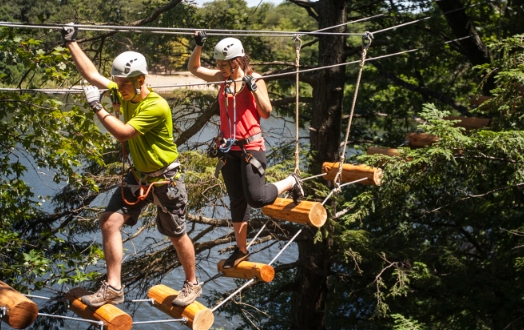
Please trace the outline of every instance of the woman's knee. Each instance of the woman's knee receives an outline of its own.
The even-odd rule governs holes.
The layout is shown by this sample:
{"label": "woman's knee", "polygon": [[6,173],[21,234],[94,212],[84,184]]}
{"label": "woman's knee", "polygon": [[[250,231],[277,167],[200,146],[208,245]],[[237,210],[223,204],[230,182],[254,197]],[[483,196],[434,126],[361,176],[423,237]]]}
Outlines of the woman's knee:
{"label": "woman's knee", "polygon": [[260,208],[268,204],[265,199],[264,199],[259,195],[260,196],[256,196],[250,195],[252,196],[246,196],[246,198],[248,205],[254,208]]}

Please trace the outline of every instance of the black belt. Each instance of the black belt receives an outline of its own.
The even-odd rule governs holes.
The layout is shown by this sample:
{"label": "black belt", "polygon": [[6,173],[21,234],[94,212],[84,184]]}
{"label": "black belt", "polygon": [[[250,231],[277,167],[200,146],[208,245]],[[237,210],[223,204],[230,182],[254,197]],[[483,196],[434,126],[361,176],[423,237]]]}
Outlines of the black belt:
{"label": "black belt", "polygon": [[247,152],[244,148],[244,146],[254,141],[261,139],[263,136],[261,132],[256,134],[255,134],[244,139],[235,141],[234,145],[240,146],[242,150],[242,154],[247,164],[248,163],[249,163],[259,172],[260,176],[264,175],[265,171],[261,163],[251,154]]}
{"label": "black belt", "polygon": [[260,139],[263,137],[262,133],[257,133],[257,134],[250,136],[244,139],[235,141],[234,145],[236,145],[242,147],[252,142]]}
{"label": "black belt", "polygon": [[[242,155],[245,161],[253,166],[262,177],[266,171],[265,170],[260,162],[251,154],[247,152],[244,148],[244,146],[252,142],[264,138],[261,132],[256,134],[248,137],[244,139],[235,141],[234,145],[241,146]],[[221,169],[225,164],[227,155],[223,154],[218,156],[219,160],[216,167],[215,172],[215,176],[217,179]]]}

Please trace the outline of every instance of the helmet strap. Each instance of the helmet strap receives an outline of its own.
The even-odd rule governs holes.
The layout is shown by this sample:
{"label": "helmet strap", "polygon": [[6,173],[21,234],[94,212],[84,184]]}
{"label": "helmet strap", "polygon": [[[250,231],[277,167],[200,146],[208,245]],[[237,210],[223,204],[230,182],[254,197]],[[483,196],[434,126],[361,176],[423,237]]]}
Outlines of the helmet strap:
{"label": "helmet strap", "polygon": [[135,89],[135,96],[133,98],[137,96],[139,93],[140,95],[141,90],[141,86],[140,85],[137,89],[138,77],[132,77],[131,80],[132,78],[133,85]]}

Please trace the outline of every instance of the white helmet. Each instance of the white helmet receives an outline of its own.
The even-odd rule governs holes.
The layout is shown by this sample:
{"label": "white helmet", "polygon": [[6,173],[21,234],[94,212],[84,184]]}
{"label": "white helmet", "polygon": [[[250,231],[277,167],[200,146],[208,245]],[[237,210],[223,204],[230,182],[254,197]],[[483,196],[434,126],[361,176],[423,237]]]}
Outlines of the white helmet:
{"label": "white helmet", "polygon": [[137,52],[131,51],[127,51],[122,53],[115,58],[113,62],[111,73],[113,77],[121,77],[126,78],[133,77],[141,75],[148,75],[147,63],[145,57],[141,54]]}
{"label": "white helmet", "polygon": [[238,57],[244,57],[244,50],[242,44],[239,39],[233,38],[225,38],[216,44],[214,51],[214,60],[229,60]]}

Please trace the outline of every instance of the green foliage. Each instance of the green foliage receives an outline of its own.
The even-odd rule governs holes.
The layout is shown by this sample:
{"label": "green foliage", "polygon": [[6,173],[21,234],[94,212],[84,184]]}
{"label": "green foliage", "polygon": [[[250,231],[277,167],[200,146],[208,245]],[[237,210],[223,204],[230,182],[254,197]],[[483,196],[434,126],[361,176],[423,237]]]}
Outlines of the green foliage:
{"label": "green foliage", "polygon": [[494,74],[497,86],[492,92],[494,97],[481,105],[477,112],[485,116],[494,117],[492,125],[495,129],[512,129],[519,130],[524,128],[524,119],[520,110],[524,105],[524,99],[522,93],[522,86],[524,86],[524,74],[523,35],[517,35],[510,38],[506,39],[490,44],[489,48],[500,55],[492,64],[488,64],[476,67],[483,75],[485,80]]}
{"label": "green foliage", "polygon": [[[48,196],[36,196],[25,178],[32,176],[38,177],[40,172],[49,173],[51,181],[57,184],[67,183],[71,186],[96,193],[98,187],[92,175],[80,171],[84,164],[93,162],[103,166],[102,154],[109,145],[108,137],[101,134],[93,121],[93,115],[82,111],[78,106],[66,105],[67,97],[52,97],[39,93],[0,92],[0,132],[1,156],[0,205],[2,212],[0,223],[0,261],[3,280],[24,292],[46,288],[59,284],[80,282],[93,277],[84,269],[92,261],[96,252],[82,254],[83,245],[75,242],[73,237],[64,238],[64,227],[74,218],[74,214],[49,214],[46,208]],[[46,54],[38,47],[42,44],[38,40],[21,38],[3,29],[0,44],[1,55],[15,63],[22,63],[33,76],[29,85],[33,87],[53,81],[59,84],[68,77],[70,66],[63,64],[68,55],[60,47]],[[13,79],[6,79],[6,83],[12,83]]]}
{"label": "green foliage", "polygon": [[[422,112],[425,123],[419,127],[439,136],[441,140],[430,148],[406,151],[405,156],[391,158],[383,165],[385,176],[381,188],[372,190],[373,198],[369,200],[360,199],[361,193],[348,204],[354,214],[370,212],[361,222],[354,221],[355,215],[348,216],[348,229],[360,228],[368,232],[369,243],[364,250],[357,250],[363,257],[359,266],[362,270],[362,279],[366,279],[366,272],[376,273],[382,268],[373,282],[374,297],[378,299],[377,312],[390,315],[401,314],[403,319],[396,317],[396,326],[417,327],[413,320],[439,328],[454,329],[473,329],[502,326],[514,321],[510,311],[520,303],[513,294],[522,288],[516,276],[512,250],[520,246],[519,239],[508,232],[519,228],[523,210],[518,206],[523,198],[519,187],[522,181],[522,153],[524,146],[524,135],[519,131],[500,132],[480,131],[464,135],[463,131],[442,118],[447,115],[428,103]],[[342,240],[342,249],[355,249],[355,243]],[[501,307],[494,312],[489,308],[497,303]],[[364,156],[369,161],[377,161],[376,157]]]}
{"label": "green foliage", "polygon": [[424,330],[426,327],[415,320],[409,319],[411,318],[407,319],[405,317],[400,314],[394,314],[390,316],[394,319],[395,324],[393,328],[395,330]]}

